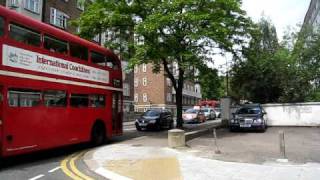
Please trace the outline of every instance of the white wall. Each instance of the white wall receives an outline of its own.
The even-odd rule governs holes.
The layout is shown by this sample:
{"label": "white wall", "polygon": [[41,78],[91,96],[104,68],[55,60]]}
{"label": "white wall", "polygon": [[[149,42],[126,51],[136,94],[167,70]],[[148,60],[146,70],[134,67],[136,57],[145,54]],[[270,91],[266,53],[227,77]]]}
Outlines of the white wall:
{"label": "white wall", "polygon": [[273,126],[320,126],[320,102],[315,102],[317,103],[303,103],[281,104],[264,104],[262,105],[266,112],[267,112],[268,124],[268,125]]}

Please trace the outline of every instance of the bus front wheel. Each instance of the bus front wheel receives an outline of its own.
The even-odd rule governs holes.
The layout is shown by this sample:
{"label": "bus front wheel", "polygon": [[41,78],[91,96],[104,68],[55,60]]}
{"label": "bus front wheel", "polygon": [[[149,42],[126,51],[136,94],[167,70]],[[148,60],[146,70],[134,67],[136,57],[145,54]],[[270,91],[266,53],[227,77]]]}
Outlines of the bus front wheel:
{"label": "bus front wheel", "polygon": [[91,142],[93,146],[97,146],[103,144],[105,141],[105,129],[103,123],[95,123],[95,124],[92,129],[91,136]]}

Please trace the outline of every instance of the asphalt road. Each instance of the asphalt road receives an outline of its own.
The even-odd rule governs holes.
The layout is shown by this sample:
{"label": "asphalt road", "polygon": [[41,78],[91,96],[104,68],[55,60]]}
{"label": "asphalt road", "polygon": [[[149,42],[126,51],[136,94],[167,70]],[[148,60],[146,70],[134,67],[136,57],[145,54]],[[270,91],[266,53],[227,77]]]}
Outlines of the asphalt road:
{"label": "asphalt road", "polygon": [[[89,145],[83,144],[73,146],[55,149],[48,151],[41,152],[10,158],[2,159],[0,169],[0,180],[59,180],[82,179],[86,176],[92,177],[92,179],[102,179],[88,170],[81,160],[81,155],[85,152],[93,149]],[[167,132],[166,130],[158,132],[150,131],[137,132],[133,123],[124,123],[124,132],[123,136],[116,137],[109,141],[106,145],[114,143],[135,143],[138,145],[142,143],[149,143],[152,145],[157,145],[161,146],[165,145],[163,139],[167,137]],[[209,121],[201,124],[194,124],[186,125],[186,128],[190,130],[205,126],[206,126],[213,121]],[[77,175],[71,164],[74,163],[76,169],[82,173]],[[74,178],[70,178],[70,173],[74,175]]]}

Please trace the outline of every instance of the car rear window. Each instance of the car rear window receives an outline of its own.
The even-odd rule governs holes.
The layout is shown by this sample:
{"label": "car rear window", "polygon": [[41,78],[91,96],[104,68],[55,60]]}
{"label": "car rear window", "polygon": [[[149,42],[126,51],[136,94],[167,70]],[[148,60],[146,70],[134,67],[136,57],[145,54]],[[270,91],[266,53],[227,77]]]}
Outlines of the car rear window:
{"label": "car rear window", "polygon": [[147,111],[142,115],[145,116],[158,116],[161,114],[159,112],[155,111]]}

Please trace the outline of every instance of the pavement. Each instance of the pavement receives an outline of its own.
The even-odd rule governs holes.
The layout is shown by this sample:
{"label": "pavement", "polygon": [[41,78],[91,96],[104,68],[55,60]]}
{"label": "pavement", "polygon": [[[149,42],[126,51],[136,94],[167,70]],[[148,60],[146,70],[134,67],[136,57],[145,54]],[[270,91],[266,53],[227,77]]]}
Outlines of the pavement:
{"label": "pavement", "polygon": [[197,149],[190,147],[186,147],[175,149],[167,148],[167,139],[155,137],[154,139],[149,139],[150,143],[144,143],[144,137],[138,137],[128,141],[100,147],[85,154],[84,161],[90,170],[107,179],[116,180],[129,180],[133,179],[146,180],[148,179],[157,180],[171,179],[176,180],[184,179],[189,180],[204,180],[208,179],[223,180],[257,180],[255,179],[264,180],[281,180],[285,179],[296,180],[315,180],[320,178],[320,163],[315,163],[295,164],[288,162],[274,162],[265,164],[261,164],[234,162],[228,162],[200,156],[201,152]]}

